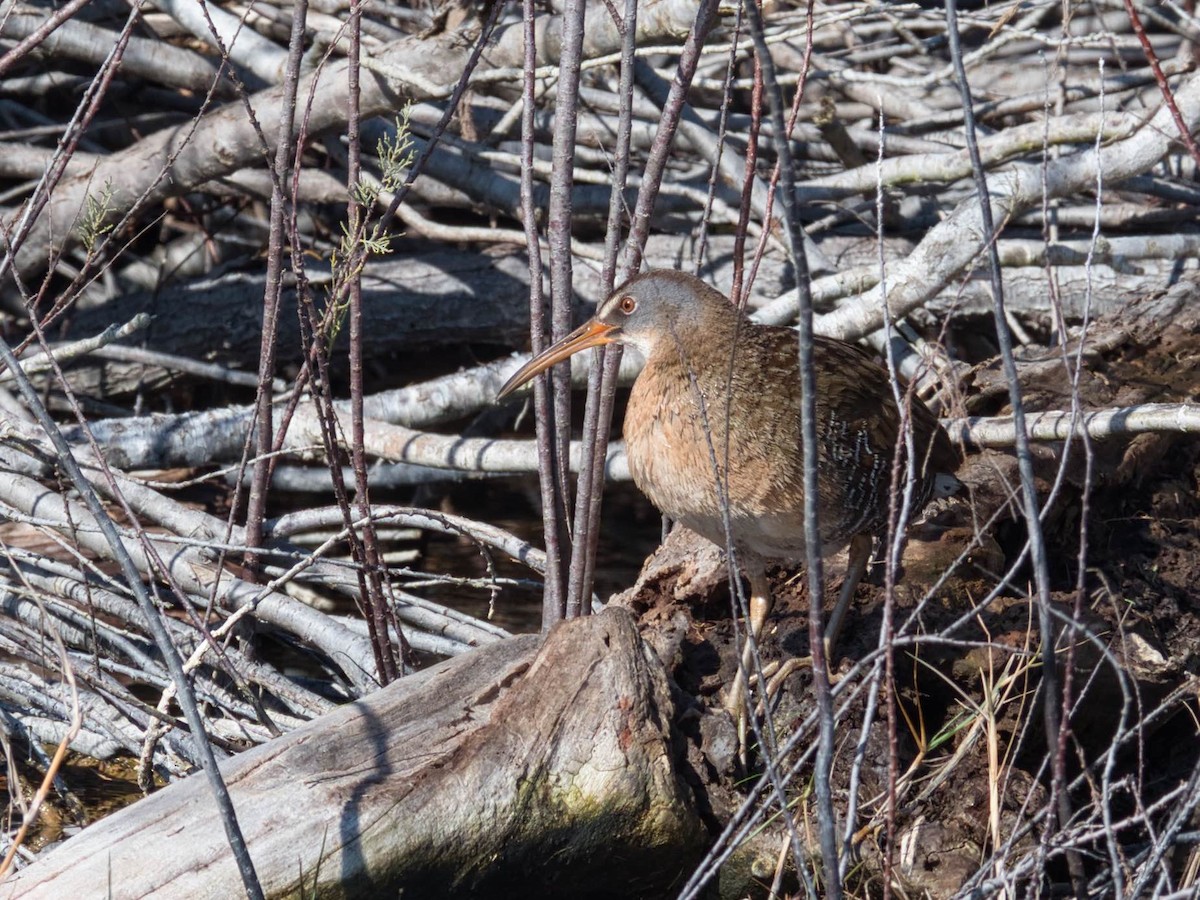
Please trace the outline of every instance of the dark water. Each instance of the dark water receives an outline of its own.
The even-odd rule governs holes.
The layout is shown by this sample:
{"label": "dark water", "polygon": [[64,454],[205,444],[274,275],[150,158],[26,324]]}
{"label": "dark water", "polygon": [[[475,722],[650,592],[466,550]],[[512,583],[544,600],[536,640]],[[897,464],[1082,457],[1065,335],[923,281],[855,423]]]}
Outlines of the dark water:
{"label": "dark water", "polygon": [[[631,484],[609,485],[604,498],[597,562],[595,593],[602,599],[631,585],[644,561],[660,541],[661,517]],[[540,501],[535,477],[488,480],[454,487],[442,500],[441,509],[503,528],[543,549]],[[497,554],[493,556],[499,576],[523,580],[524,585],[504,588],[496,601],[492,621],[509,630],[519,632],[537,631],[541,622],[541,578],[536,573]],[[425,543],[419,567],[427,573],[480,578],[487,577],[487,564],[474,544],[464,539],[433,534]],[[487,616],[489,591],[448,584],[424,589],[422,595],[473,615]]]}

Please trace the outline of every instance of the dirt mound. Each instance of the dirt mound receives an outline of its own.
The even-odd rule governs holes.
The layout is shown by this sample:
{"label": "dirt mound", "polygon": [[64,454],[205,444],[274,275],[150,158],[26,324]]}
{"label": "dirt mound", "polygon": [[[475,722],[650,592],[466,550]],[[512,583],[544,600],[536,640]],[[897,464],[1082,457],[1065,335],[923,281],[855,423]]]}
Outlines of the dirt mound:
{"label": "dirt mound", "polygon": [[[961,473],[968,495],[941,503],[912,529],[895,586],[878,563],[862,586],[834,657],[837,745],[831,782],[851,887],[874,894],[887,873],[907,890],[944,898],[975,887],[1001,871],[1032,888],[1074,891],[1107,886],[1116,862],[1157,856],[1177,873],[1193,862],[1169,837],[1197,824],[1194,774],[1200,754],[1195,703],[1200,640],[1200,436],[1147,432],[1099,441],[1036,445],[1034,458],[1051,579],[1050,606],[1059,693],[1066,696],[1067,724],[1057,745],[1048,747],[1043,642],[1024,524],[1013,503],[1021,493],[1015,455],[998,449],[971,453]],[[809,669],[797,663],[808,654],[807,580],[783,569],[771,573],[776,606],[759,654],[771,696],[744,764],[738,757],[733,723],[720,704],[738,663],[726,563],[714,546],[679,528],[648,562],[636,586],[615,599],[635,612],[674,675],[693,786],[717,836],[717,851],[732,849],[722,880],[726,894],[770,884],[790,838],[767,780],[746,777],[772,767],[802,839],[817,853],[810,775],[816,738],[816,707]],[[1091,327],[1078,357],[1078,339],[1064,356],[1084,361],[1075,377],[1060,350],[1028,352],[1019,365],[1028,410],[1070,409],[1072,395],[1087,409],[1200,400],[1200,343],[1196,284],[1190,280]],[[1005,415],[1009,396],[997,366],[984,365],[971,374],[964,403],[971,415]],[[845,560],[830,561],[826,603],[831,602]]]}

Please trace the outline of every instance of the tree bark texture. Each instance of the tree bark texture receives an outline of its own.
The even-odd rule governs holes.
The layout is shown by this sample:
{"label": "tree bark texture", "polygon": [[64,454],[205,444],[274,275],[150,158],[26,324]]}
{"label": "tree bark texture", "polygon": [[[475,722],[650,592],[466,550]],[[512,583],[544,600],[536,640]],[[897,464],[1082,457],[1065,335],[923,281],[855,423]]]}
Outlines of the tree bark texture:
{"label": "tree bark texture", "polygon": [[[223,768],[259,876],[269,897],[424,896],[468,892],[476,896],[608,896],[632,882],[659,892],[697,861],[703,830],[673,759],[670,733],[673,705],[663,666],[640,638],[627,611],[615,610],[564,624],[547,637],[521,636],[445,662],[313,721],[291,734],[230,760]],[[110,884],[113,898],[226,898],[240,895],[240,882],[204,781],[189,777],[94,825],[20,873],[1,890],[6,899],[85,897]]]}

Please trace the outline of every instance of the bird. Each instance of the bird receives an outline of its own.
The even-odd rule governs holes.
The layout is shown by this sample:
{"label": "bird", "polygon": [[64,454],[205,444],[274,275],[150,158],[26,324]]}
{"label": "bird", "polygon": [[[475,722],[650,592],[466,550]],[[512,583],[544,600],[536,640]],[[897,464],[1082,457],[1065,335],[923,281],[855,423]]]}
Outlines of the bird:
{"label": "bird", "polygon": [[[772,606],[767,564],[799,565],[806,559],[798,333],[790,327],[756,324],[724,295],[694,275],[659,268],[634,276],[600,303],[593,318],[522,365],[500,390],[501,401],[532,378],[583,349],[616,343],[635,349],[645,362],[631,388],[623,428],[628,466],[635,484],[661,513],[725,549],[728,540],[750,585],[748,629],[755,642],[760,638]],[[834,646],[847,610],[870,559],[875,536],[887,527],[896,445],[905,446],[901,413],[886,366],[856,344],[818,335],[813,338],[817,443],[818,551],[824,558],[849,547],[849,566],[826,630],[828,646]],[[960,486],[953,473],[961,460],[936,417],[915,395],[909,404],[915,478],[911,509],[913,517],[934,497],[952,495]],[[907,464],[897,470],[904,480]]]}

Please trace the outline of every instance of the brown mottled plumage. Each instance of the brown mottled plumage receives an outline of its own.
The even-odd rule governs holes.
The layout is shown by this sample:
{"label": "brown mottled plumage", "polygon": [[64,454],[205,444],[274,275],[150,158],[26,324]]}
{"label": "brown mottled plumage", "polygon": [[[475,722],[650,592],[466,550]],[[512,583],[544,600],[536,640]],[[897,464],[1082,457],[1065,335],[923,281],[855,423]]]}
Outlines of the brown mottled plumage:
{"label": "brown mottled plumage", "polygon": [[[640,350],[647,363],[633,386],[624,424],[628,461],[635,482],[659,510],[722,547],[727,546],[721,496],[727,476],[729,530],[752,587],[751,630],[757,638],[770,606],[764,568],[768,560],[801,562],[805,555],[803,468],[797,333],[790,328],[755,325],[717,291],[683,272],[660,270],[634,277],[603,302],[592,320],[524,366],[500,391],[501,398],[541,371],[584,348],[615,341]],[[851,544],[850,571],[828,628],[832,640],[869,558],[871,539],[886,523],[894,449],[900,437],[900,418],[886,368],[858,347],[835,339],[816,337],[813,352],[817,398],[820,553],[827,556]],[[917,477],[914,514],[935,494],[949,494],[958,484],[950,475],[959,458],[932,412],[914,397],[912,418]]]}

